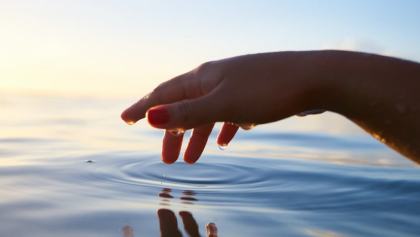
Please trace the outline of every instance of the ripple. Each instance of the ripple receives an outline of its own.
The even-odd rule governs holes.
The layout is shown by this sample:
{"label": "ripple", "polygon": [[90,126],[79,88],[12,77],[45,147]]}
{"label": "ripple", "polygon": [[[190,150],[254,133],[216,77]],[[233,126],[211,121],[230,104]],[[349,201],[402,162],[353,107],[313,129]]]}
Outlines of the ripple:
{"label": "ripple", "polygon": [[212,158],[212,162],[203,162],[192,165],[187,164],[183,162],[178,162],[171,165],[166,165],[154,157],[153,158],[143,159],[133,162],[122,163],[119,167],[113,167],[118,172],[109,172],[105,175],[113,181],[117,182],[142,186],[173,187],[184,189],[190,189],[211,191],[230,190],[250,189],[254,188],[263,187],[265,181],[268,179],[269,173],[259,172],[257,168],[243,164],[236,164],[231,161],[227,162],[221,162],[220,160]]}
{"label": "ripple", "polygon": [[[163,198],[170,193],[159,194],[160,190],[171,189],[178,196],[187,189],[195,193],[194,200],[202,204],[214,208],[227,206],[241,208],[252,206],[264,211],[271,210],[280,210],[320,212],[329,213],[352,212],[356,210],[369,210],[378,206],[386,206],[397,204],[402,207],[416,203],[420,194],[418,188],[420,184],[418,170],[414,169],[409,169],[357,166],[341,166],[323,163],[293,160],[261,158],[225,157],[214,156],[206,157],[196,165],[190,165],[180,161],[170,165],[165,165],[155,156],[138,158],[134,156],[124,157],[119,154],[118,158],[102,159],[96,158],[99,162],[91,165],[98,167],[94,175],[99,175],[100,182],[107,182],[113,188],[131,192],[140,193],[144,199],[153,199],[157,196]],[[405,179],[399,179],[395,176],[391,179],[393,175],[401,174],[403,170]],[[405,213],[411,212],[405,209]]]}

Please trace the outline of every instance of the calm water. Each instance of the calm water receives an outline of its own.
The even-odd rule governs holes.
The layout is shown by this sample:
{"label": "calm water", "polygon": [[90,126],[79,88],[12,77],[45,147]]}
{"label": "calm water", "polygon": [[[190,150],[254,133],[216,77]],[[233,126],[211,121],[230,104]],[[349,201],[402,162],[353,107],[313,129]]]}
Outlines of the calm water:
{"label": "calm water", "polygon": [[160,147],[161,131],[153,130],[143,123],[130,127],[119,121],[119,112],[132,101],[125,99],[8,95],[0,96],[0,236],[73,236],[127,236],[199,236],[206,236],[206,224],[213,223],[217,227],[219,236],[313,236],[420,236],[420,170],[417,166],[386,148],[337,115],[331,114],[301,118],[292,118],[279,123],[258,127],[250,131],[242,132],[226,151],[217,150],[213,137],[200,162],[193,166],[178,162],[170,166],[160,163]]}

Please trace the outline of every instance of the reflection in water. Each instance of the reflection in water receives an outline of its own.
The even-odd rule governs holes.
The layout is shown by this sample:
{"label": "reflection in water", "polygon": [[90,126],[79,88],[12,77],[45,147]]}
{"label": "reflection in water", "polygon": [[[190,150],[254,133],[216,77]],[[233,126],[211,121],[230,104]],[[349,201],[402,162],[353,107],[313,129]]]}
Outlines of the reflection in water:
{"label": "reflection in water", "polygon": [[315,237],[343,237],[345,236],[331,231],[320,230],[312,229],[307,229],[309,230],[305,230],[305,232],[308,236]]}
{"label": "reflection in water", "polygon": [[159,193],[159,197],[161,197],[161,200],[165,201],[169,201],[168,200],[173,198],[173,196],[169,193],[171,193],[171,189],[167,188],[165,188]]}
{"label": "reflection in water", "polygon": [[[61,236],[150,237],[161,236],[157,209],[171,210],[182,235],[187,236],[180,211],[189,211],[197,222],[200,235],[206,236],[205,223],[215,220],[217,227],[223,231],[219,236],[263,237],[290,236],[313,237],[376,236],[390,237],[399,236],[420,236],[420,176],[419,167],[393,153],[364,133],[343,132],[333,129],[343,119],[331,114],[319,115],[319,119],[306,118],[304,124],[296,117],[281,123],[263,126],[250,133],[238,133],[234,144],[229,147],[229,152],[219,152],[215,146],[206,147],[206,157],[192,167],[180,161],[170,166],[160,163],[161,131],[147,128],[147,123],[139,123],[134,129],[128,129],[117,119],[105,119],[114,117],[126,103],[125,99],[15,96],[7,96],[8,103],[1,105],[0,124],[0,236],[30,236],[55,237],[59,231]],[[163,187],[172,187],[159,194]],[[61,190],[72,190],[71,194]]]}
{"label": "reflection in water", "polygon": [[194,204],[192,203],[199,200],[194,197],[195,196],[195,192],[190,190],[186,190],[182,192],[184,193],[183,194],[180,198],[182,201],[182,203],[189,204]]}
{"label": "reflection in water", "polygon": [[[177,237],[182,235],[178,227],[177,219],[175,214],[172,210],[164,208],[160,208],[157,213],[158,215],[160,225],[161,237]],[[184,227],[185,232],[191,237],[196,237],[201,236],[199,232],[199,227],[196,221],[191,213],[187,211],[180,211],[179,214],[182,220]],[[199,201],[194,197],[196,192],[189,190],[184,190],[180,198],[184,204],[193,204],[194,201]],[[172,190],[168,188],[164,188],[159,194],[164,204],[168,205],[170,199],[174,197],[170,194]],[[217,237],[217,228],[214,223],[210,223],[206,225],[206,232],[208,237]]]}
{"label": "reflection in water", "polygon": [[208,223],[206,226],[206,232],[208,237],[218,237],[217,227],[216,227],[215,223]]}
{"label": "reflection in water", "polygon": [[[183,237],[182,233],[178,227],[178,223],[177,218],[174,212],[167,208],[159,208],[157,212],[159,222],[161,237]],[[178,213],[181,218],[184,228],[185,232],[191,237],[201,237],[199,227],[195,219],[192,214],[188,211],[181,211]],[[194,204],[192,203],[199,200],[193,196],[197,194],[191,190],[184,190],[180,198],[183,204]],[[159,195],[161,201],[161,205],[169,206],[170,199],[174,198],[171,194],[172,190],[169,188],[163,188]],[[215,223],[211,223],[211,222],[205,225],[206,233],[206,237],[218,237],[218,231]],[[134,237],[134,230],[131,226],[127,225],[122,228],[122,237]]]}
{"label": "reflection in water", "polygon": [[128,225],[127,225],[123,227],[122,230],[123,237],[134,237],[134,231],[132,227]]}

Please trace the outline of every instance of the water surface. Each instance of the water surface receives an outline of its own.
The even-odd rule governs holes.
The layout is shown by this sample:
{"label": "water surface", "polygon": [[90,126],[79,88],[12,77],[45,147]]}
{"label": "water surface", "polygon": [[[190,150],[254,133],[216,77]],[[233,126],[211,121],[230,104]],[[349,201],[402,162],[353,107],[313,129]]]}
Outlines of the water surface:
{"label": "water surface", "polygon": [[188,165],[181,161],[169,166],[160,161],[161,131],[152,129],[143,123],[130,127],[119,121],[119,113],[131,100],[84,97],[3,95],[0,100],[0,236],[161,236],[191,236],[206,235],[206,225],[213,222],[221,236],[418,236],[420,232],[420,172],[417,166],[379,143],[337,115],[327,114],[305,118],[292,118],[279,123],[258,127],[250,131],[241,131],[236,140],[224,151],[218,150],[212,136],[204,155],[196,165]]}

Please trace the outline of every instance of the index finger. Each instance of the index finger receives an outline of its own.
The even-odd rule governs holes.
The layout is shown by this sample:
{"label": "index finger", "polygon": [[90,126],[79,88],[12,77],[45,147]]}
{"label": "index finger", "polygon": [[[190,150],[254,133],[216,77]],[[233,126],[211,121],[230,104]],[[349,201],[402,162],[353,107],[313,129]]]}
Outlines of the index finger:
{"label": "index finger", "polygon": [[121,118],[127,123],[132,124],[145,117],[147,110],[152,107],[157,105],[173,103],[181,100],[188,99],[199,96],[201,90],[200,89],[199,80],[195,80],[192,72],[188,72],[172,79],[161,84],[157,87],[150,93],[128,108],[121,114]]}

